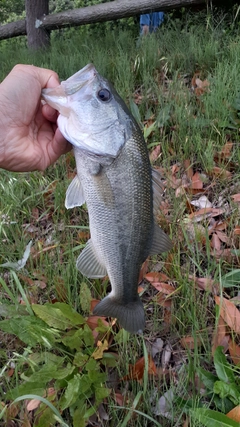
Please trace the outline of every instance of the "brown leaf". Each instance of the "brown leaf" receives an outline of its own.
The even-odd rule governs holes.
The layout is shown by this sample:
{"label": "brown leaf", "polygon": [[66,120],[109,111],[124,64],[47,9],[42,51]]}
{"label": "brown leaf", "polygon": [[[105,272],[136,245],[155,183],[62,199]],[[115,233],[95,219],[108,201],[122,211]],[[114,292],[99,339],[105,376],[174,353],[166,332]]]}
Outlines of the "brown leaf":
{"label": "brown leaf", "polygon": [[152,286],[156,288],[158,291],[163,293],[164,294],[169,295],[175,292],[176,291],[174,287],[173,286],[168,284],[169,283],[159,282],[151,282]]}
{"label": "brown leaf", "polygon": [[90,328],[92,330],[96,329],[99,325],[99,320],[104,326],[109,327],[109,323],[107,322],[105,317],[95,316],[89,316],[86,322],[87,324]]}
{"label": "brown leaf", "polygon": [[214,225],[214,230],[221,231],[225,230],[228,226],[227,222],[225,220],[224,222],[222,221],[218,222],[217,221]]}
{"label": "brown leaf", "polygon": [[221,242],[217,234],[215,233],[213,233],[212,236],[211,242],[211,246],[213,249],[220,250],[221,248]]}
{"label": "brown leaf", "polygon": [[191,187],[193,189],[202,189],[203,187],[203,181],[201,180],[201,176],[199,172],[197,172],[192,176]]}
{"label": "brown leaf", "polygon": [[171,281],[171,280],[168,276],[163,273],[159,272],[150,272],[145,275],[145,279],[149,281],[150,283],[159,282],[164,282]]}
{"label": "brown leaf", "polygon": [[184,166],[187,174],[187,177],[191,180],[193,176],[193,167],[192,169],[190,159],[186,159],[184,162]]}
{"label": "brown leaf", "polygon": [[220,310],[220,314],[223,318],[227,324],[234,332],[239,333],[240,333],[240,313],[233,303],[225,298],[221,298],[217,296],[215,296],[215,301],[218,306],[219,304]]}
{"label": "brown leaf", "polygon": [[216,167],[213,167],[210,173],[210,175],[212,175],[218,178],[220,177],[220,178],[224,179],[228,179],[228,180],[232,178],[232,173],[226,169],[215,166]]}
{"label": "brown leaf", "polygon": [[240,235],[240,226],[236,226],[233,232],[235,235]]}
{"label": "brown leaf", "polygon": [[231,241],[231,239],[224,233],[220,231],[216,231],[216,233],[220,240],[225,243],[229,245],[230,245]]}
{"label": "brown leaf", "polygon": [[82,230],[78,232],[78,239],[81,240],[88,240],[90,237],[90,232],[85,230]]}
{"label": "brown leaf", "polygon": [[172,303],[171,299],[167,299],[167,296],[161,292],[159,292],[154,298],[154,299],[158,305],[159,305],[166,308],[170,308],[172,304]]}
{"label": "brown leaf", "polygon": [[194,218],[198,217],[203,219],[208,217],[212,218],[223,214],[226,211],[222,208],[202,208],[197,211],[190,214],[189,217],[190,218]]}
{"label": "brown leaf", "polygon": [[38,408],[38,407],[41,403],[41,401],[37,399],[33,399],[29,401],[26,407],[27,411],[29,411],[29,412],[34,410],[34,409]]}
{"label": "brown leaf", "polygon": [[225,350],[227,350],[226,346],[228,342],[228,338],[226,339],[227,330],[226,328],[226,324],[224,320],[221,316],[219,316],[218,323],[216,329],[213,333],[212,342],[212,355],[214,355],[215,351],[218,346],[223,346]]}
{"label": "brown leaf", "polygon": [[229,349],[230,355],[232,360],[235,365],[239,365],[240,363],[240,346],[238,345],[230,338],[229,341]]}
{"label": "brown leaf", "polygon": [[214,280],[209,277],[204,278],[200,278],[190,275],[189,274],[189,279],[194,281],[194,282],[199,288],[200,289],[205,291],[216,292],[216,291],[219,287],[219,283],[218,285]]}
{"label": "brown leaf", "polygon": [[158,158],[161,152],[161,148],[160,144],[156,146],[152,151],[149,156],[150,160],[151,163],[155,162]]}
{"label": "brown leaf", "polygon": [[125,400],[125,396],[124,396],[119,392],[115,392],[114,394],[114,398],[116,402],[119,406],[124,406]]}
{"label": "brown leaf", "polygon": [[[141,381],[143,377],[145,368],[145,357],[142,357],[137,361],[135,365],[129,365],[129,374],[123,377],[122,380],[125,381],[132,380],[134,379],[138,381]],[[151,375],[156,375],[157,373],[157,369],[155,364],[151,356],[152,355],[148,355],[148,374]]]}
{"label": "brown leaf", "polygon": [[234,202],[240,202],[240,193],[236,194],[235,194],[230,197],[232,197]]}
{"label": "brown leaf", "polygon": [[184,349],[194,350],[195,346],[199,347],[201,346],[201,342],[200,338],[196,337],[195,338],[191,336],[186,336],[181,338],[180,343]]}
{"label": "brown leaf", "polygon": [[232,146],[233,148],[233,142],[229,141],[227,142],[226,142],[221,151],[221,155],[228,158],[231,156]]}
{"label": "brown leaf", "polygon": [[238,259],[238,257],[237,255],[233,253],[231,248],[226,248],[228,249],[225,249],[217,251],[218,250],[211,251],[211,255],[215,257],[217,259],[223,259],[230,263],[231,262],[235,259]]}
{"label": "brown leaf", "polygon": [[233,420],[237,422],[240,422],[240,405],[238,405],[225,415],[228,417]]}
{"label": "brown leaf", "polygon": [[101,300],[93,299],[92,298],[90,305],[90,311],[93,312],[93,311],[96,306],[100,301]]}

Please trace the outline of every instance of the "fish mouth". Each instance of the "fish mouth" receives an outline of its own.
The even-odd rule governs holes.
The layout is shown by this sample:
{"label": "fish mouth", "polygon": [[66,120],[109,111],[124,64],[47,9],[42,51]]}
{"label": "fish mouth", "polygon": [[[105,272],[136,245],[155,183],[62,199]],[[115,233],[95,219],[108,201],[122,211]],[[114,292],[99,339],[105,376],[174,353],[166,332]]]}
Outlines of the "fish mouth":
{"label": "fish mouth", "polygon": [[92,82],[94,81],[98,73],[93,64],[90,63],[76,73],[65,81],[62,81],[60,85],[56,87],[52,88],[47,88],[43,89],[41,94],[44,101],[62,114],[67,117],[69,116],[69,112],[68,97],[73,95],[81,90],[81,96],[88,96],[89,94]]}
{"label": "fish mouth", "polygon": [[66,80],[61,82],[61,86],[63,87],[66,97],[73,94],[80,90],[84,86],[94,80],[97,74],[98,74],[93,64],[91,63],[87,65],[82,69]]}

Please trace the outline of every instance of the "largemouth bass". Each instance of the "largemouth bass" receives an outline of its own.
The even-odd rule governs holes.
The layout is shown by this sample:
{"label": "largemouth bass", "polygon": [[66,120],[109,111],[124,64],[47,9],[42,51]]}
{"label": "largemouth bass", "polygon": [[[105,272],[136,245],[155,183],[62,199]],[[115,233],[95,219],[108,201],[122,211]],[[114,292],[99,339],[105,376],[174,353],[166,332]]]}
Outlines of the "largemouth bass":
{"label": "largemouth bass", "polygon": [[77,175],[71,183],[66,194],[65,207],[70,208],[87,204],[91,237],[77,260],[76,266],[82,274],[90,278],[101,278],[108,274],[111,285],[111,292],[94,309],[94,315],[110,316],[118,319],[123,328],[130,332],[135,333],[144,329],[145,322],[143,305],[138,294],[138,281],[141,265],[150,254],[157,254],[171,249],[172,242],[154,220],[154,211],[158,209],[161,192],[158,173],[151,169],[147,148],[141,130],[125,104],[111,84],[98,73],[91,63],[55,88],[45,89],[42,92],[43,99],[50,105],[59,111],[58,124],[60,131],[73,146],[77,169]]}

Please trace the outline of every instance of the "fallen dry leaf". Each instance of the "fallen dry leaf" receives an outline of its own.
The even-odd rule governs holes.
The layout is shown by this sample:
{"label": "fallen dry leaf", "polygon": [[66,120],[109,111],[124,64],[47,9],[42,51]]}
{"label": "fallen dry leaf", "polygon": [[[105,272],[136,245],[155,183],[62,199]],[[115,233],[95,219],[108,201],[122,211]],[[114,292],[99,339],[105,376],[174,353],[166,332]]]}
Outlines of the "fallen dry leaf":
{"label": "fallen dry leaf", "polygon": [[232,360],[235,365],[239,365],[240,363],[240,346],[238,345],[230,338],[229,341],[229,349],[230,355]]}
{"label": "fallen dry leaf", "polygon": [[181,346],[185,349],[193,350],[196,346],[199,347],[201,346],[201,342],[200,338],[196,337],[188,336],[184,336],[186,337],[182,337],[180,341]]}
{"label": "fallen dry leaf", "polygon": [[228,180],[232,178],[232,173],[226,169],[215,166],[216,167],[213,167],[210,173],[210,175],[213,175],[215,177],[219,178],[219,177],[223,179],[228,179]]}
{"label": "fallen dry leaf", "polygon": [[191,180],[193,176],[193,167],[192,169],[190,159],[186,159],[184,162],[184,167],[186,171],[187,177]]}
{"label": "fallen dry leaf", "polygon": [[41,400],[37,399],[34,399],[30,400],[26,407],[27,411],[29,411],[29,412],[34,410],[41,404]]}
{"label": "fallen dry leaf", "polygon": [[110,326],[108,322],[107,322],[105,317],[95,316],[89,316],[86,322],[87,324],[90,328],[92,330],[96,329],[99,325],[99,320],[104,326],[108,327]]}
{"label": "fallen dry leaf", "polygon": [[160,292],[162,292],[164,294],[169,295],[175,292],[176,291],[174,287],[173,286],[168,284],[169,283],[159,282],[153,282],[151,283],[154,288]]}
{"label": "fallen dry leaf", "polygon": [[217,234],[215,233],[213,233],[212,236],[211,243],[210,243],[212,248],[218,250],[222,249],[221,248],[221,242]]}
{"label": "fallen dry leaf", "polygon": [[219,288],[219,284],[215,282],[212,278],[209,277],[201,278],[190,275],[189,274],[189,279],[194,281],[194,282],[198,287],[200,289],[205,291],[216,292]]}
{"label": "fallen dry leaf", "polygon": [[[137,361],[135,365],[129,365],[129,374],[125,376],[120,380],[124,381],[132,380],[134,379],[138,381],[141,381],[143,377],[145,368],[145,357],[142,357]],[[151,375],[156,375],[157,373],[157,369],[155,364],[151,356],[152,355],[148,355],[148,374]]]}
{"label": "fallen dry leaf", "polygon": [[97,342],[97,346],[98,348],[93,352],[92,357],[95,359],[101,359],[103,356],[104,351],[108,349],[108,342],[105,338],[104,342],[100,341]]}
{"label": "fallen dry leaf", "polygon": [[155,162],[158,158],[161,152],[161,148],[160,144],[156,146],[152,151],[149,156],[150,160],[151,163]]}
{"label": "fallen dry leaf", "polygon": [[231,141],[227,141],[223,147],[221,151],[221,153],[223,156],[228,158],[229,157],[230,157],[233,145],[233,142]]}
{"label": "fallen dry leaf", "polygon": [[236,226],[233,232],[235,235],[240,235],[240,226]]}
{"label": "fallen dry leaf", "polygon": [[233,420],[237,422],[240,422],[240,405],[238,405],[225,415],[228,417]]}
{"label": "fallen dry leaf", "polygon": [[206,218],[212,218],[221,215],[225,212],[224,208],[203,208],[199,210],[190,214],[189,217],[189,218],[193,219],[194,218],[199,217],[199,220],[202,220]]}
{"label": "fallen dry leaf", "polygon": [[163,282],[171,281],[171,280],[166,274],[159,272],[150,272],[145,275],[145,279],[149,281],[150,283]]}
{"label": "fallen dry leaf", "polygon": [[120,406],[124,406],[125,402],[125,398],[126,400],[125,396],[124,396],[119,392],[115,392],[114,395],[115,402]]}
{"label": "fallen dry leaf", "polygon": [[240,202],[240,193],[236,194],[235,194],[230,197],[232,198],[234,202]]}
{"label": "fallen dry leaf", "polygon": [[167,299],[167,296],[161,292],[159,292],[154,298],[154,302],[155,300],[157,304],[163,307],[167,308],[171,308],[172,303],[171,299]]}
{"label": "fallen dry leaf", "polygon": [[228,345],[229,337],[226,338],[227,331],[226,326],[226,324],[222,316],[219,316],[217,327],[213,333],[212,342],[212,355],[214,355],[215,351],[218,346],[222,346],[224,347],[224,351],[227,351],[228,347]]}
{"label": "fallen dry leaf", "polygon": [[240,333],[240,313],[233,303],[225,298],[221,298],[217,296],[215,296],[215,301],[218,306],[219,304],[220,310],[220,314],[229,327],[236,333]]}
{"label": "fallen dry leaf", "polygon": [[216,233],[220,240],[228,245],[232,244],[231,243],[231,239],[224,233],[220,231],[216,231]]}
{"label": "fallen dry leaf", "polygon": [[201,176],[199,172],[196,172],[192,177],[191,184],[191,188],[194,189],[198,189],[198,190],[203,188],[203,181],[201,180]]}
{"label": "fallen dry leaf", "polygon": [[199,199],[195,200],[193,200],[189,203],[192,203],[190,204],[196,207],[201,209],[204,208],[212,208],[212,204],[205,195],[201,196],[200,195]]}

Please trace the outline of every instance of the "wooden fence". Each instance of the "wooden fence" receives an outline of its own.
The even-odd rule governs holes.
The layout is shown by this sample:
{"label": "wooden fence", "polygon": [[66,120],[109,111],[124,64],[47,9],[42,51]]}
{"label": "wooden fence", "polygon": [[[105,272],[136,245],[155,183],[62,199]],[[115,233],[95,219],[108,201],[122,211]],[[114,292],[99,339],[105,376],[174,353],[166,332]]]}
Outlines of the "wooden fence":
{"label": "wooden fence", "polygon": [[28,46],[31,48],[37,48],[47,46],[49,42],[49,31],[69,26],[78,26],[93,23],[119,19],[153,11],[165,11],[181,7],[188,7],[193,5],[206,4],[208,0],[116,0],[109,2],[72,10],[65,11],[60,13],[45,15],[37,15],[37,6],[35,9],[34,5],[39,5],[38,0],[27,0],[26,5],[29,3],[29,12],[26,6],[27,19],[0,26],[0,40],[23,35],[28,35]]}

